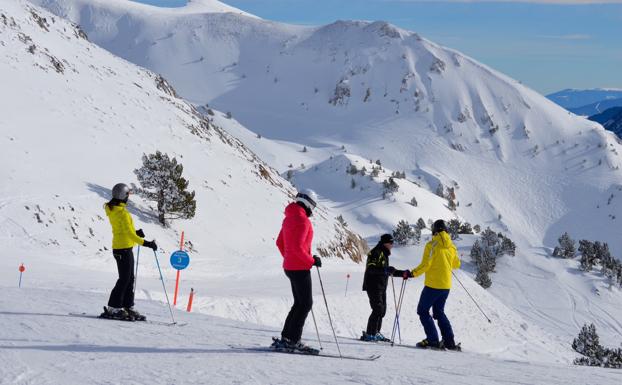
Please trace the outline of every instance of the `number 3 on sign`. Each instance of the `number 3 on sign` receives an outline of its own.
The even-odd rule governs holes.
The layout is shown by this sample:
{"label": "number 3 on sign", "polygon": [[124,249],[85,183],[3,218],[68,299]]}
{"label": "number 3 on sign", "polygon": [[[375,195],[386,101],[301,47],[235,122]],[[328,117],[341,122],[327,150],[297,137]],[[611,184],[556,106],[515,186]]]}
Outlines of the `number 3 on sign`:
{"label": "number 3 on sign", "polygon": [[190,260],[188,253],[184,251],[180,250],[176,251],[171,255],[170,260],[171,266],[177,270],[182,270],[188,267]]}

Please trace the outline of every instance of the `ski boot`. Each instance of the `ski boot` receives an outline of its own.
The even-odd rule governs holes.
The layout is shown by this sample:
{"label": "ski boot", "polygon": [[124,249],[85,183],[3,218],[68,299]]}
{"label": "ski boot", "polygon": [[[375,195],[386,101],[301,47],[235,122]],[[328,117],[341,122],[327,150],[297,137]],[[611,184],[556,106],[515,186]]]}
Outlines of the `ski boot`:
{"label": "ski boot", "polygon": [[450,343],[443,340],[439,342],[439,348],[441,349],[455,351],[461,351],[461,345],[460,343],[456,344],[453,342]]}
{"label": "ski boot", "polygon": [[382,335],[379,331],[374,337],[373,335],[374,340],[380,342],[391,342],[391,340]]}
{"label": "ski boot", "polygon": [[375,342],[376,340],[376,336],[371,334],[367,334],[364,330],[360,338],[361,341],[370,342]]}
{"label": "ski boot", "polygon": [[272,337],[273,341],[273,342],[270,347],[272,349],[278,351],[287,351],[289,346],[290,342],[288,339],[284,338]]}
{"label": "ski boot", "polygon": [[414,345],[418,348],[425,349],[440,349],[440,343],[438,342],[431,342],[426,339],[425,339],[415,344],[417,345]]}
{"label": "ski boot", "polygon": [[104,306],[104,312],[100,316],[100,318],[128,321],[134,321],[134,319],[125,309],[121,308],[115,308],[107,306]]}
{"label": "ski boot", "polygon": [[291,352],[295,353],[304,354],[315,355],[319,355],[320,352],[319,349],[313,348],[305,344],[300,341],[297,342],[289,345],[288,348],[289,348]]}
{"label": "ski boot", "polygon": [[124,308],[125,310],[134,320],[139,321],[146,321],[146,316],[145,316],[141,314],[132,307],[128,307],[130,308]]}

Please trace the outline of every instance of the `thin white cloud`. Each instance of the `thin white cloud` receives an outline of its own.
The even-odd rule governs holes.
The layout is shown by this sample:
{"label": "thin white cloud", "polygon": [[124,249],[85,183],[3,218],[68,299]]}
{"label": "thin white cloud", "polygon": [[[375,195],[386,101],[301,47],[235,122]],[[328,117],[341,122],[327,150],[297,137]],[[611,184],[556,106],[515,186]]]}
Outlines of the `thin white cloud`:
{"label": "thin white cloud", "polygon": [[583,34],[570,34],[566,35],[544,35],[538,37],[549,39],[568,40],[589,40],[593,37],[591,35]]}

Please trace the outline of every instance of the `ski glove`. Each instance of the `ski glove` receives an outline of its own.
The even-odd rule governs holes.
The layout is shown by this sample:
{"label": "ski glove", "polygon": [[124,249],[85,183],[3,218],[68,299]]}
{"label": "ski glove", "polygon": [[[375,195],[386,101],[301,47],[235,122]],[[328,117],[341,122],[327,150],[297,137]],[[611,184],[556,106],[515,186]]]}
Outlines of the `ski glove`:
{"label": "ski glove", "polygon": [[314,255],[313,257],[314,261],[313,266],[322,267],[322,262],[319,256]]}
{"label": "ski glove", "polygon": [[388,266],[386,269],[386,273],[390,275],[394,275],[396,271],[396,269],[392,266]]}
{"label": "ski glove", "polygon": [[403,277],[403,270],[400,270],[394,269],[393,273],[391,275],[394,277]]}
{"label": "ski glove", "polygon": [[142,238],[145,238],[145,235],[142,229],[138,229],[137,231],[136,229],[136,235]]}
{"label": "ski glove", "polygon": [[158,248],[156,243],[155,240],[151,241],[146,241],[145,239],[143,246],[153,249],[155,251],[157,251]]}
{"label": "ski glove", "polygon": [[402,276],[404,280],[406,280],[413,277],[412,273],[408,270],[404,270]]}

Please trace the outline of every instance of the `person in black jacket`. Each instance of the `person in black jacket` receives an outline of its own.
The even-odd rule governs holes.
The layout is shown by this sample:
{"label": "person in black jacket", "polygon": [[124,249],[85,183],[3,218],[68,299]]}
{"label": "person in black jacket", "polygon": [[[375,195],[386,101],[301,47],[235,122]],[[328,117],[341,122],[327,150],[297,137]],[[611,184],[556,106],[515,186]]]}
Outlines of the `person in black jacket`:
{"label": "person in black jacket", "polygon": [[376,246],[368,253],[363,284],[363,291],[367,291],[372,312],[369,318],[366,331],[364,331],[360,339],[364,341],[390,341],[380,333],[383,318],[386,313],[386,293],[389,275],[397,277],[403,277],[405,271],[396,269],[389,265],[389,258],[393,244],[393,236],[390,234],[383,234]]}

